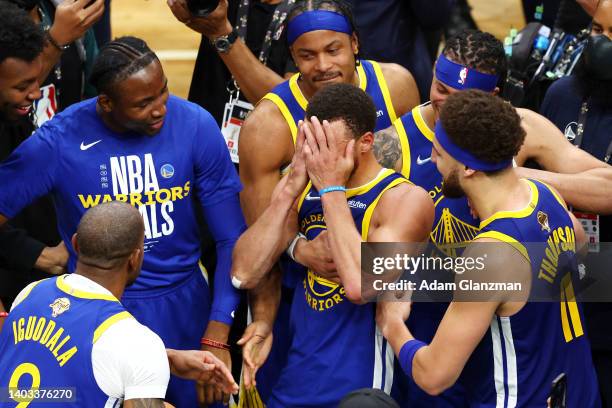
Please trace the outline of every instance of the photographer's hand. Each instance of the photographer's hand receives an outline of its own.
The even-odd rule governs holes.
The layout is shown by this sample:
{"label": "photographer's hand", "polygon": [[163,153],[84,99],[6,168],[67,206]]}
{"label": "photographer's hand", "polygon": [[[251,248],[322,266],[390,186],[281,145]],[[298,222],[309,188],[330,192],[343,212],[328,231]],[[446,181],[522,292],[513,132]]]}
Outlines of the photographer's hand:
{"label": "photographer's hand", "polygon": [[227,0],[220,0],[219,4],[215,10],[205,17],[196,17],[192,15],[187,6],[187,0],[167,0],[167,3],[175,17],[181,22],[193,30],[204,35],[210,40],[214,39],[221,36],[228,35],[233,30],[228,18],[227,14],[228,4]]}

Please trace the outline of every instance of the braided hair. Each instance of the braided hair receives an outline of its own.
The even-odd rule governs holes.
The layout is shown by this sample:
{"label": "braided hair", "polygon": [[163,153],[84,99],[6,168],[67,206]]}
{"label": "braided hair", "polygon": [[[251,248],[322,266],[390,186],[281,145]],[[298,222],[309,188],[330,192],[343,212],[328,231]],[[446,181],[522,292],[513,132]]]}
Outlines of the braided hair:
{"label": "braided hair", "polygon": [[90,77],[91,84],[96,87],[99,93],[109,94],[114,86],[125,79],[148,66],[152,62],[159,59],[144,41],[138,38],[129,36],[125,36],[116,39],[108,43],[101,49],[99,54],[94,63]]}
{"label": "braided hair", "polygon": [[505,82],[508,68],[508,63],[502,43],[491,34],[477,30],[470,29],[466,29],[447,39],[446,44],[442,52],[443,55],[455,62],[477,70],[483,73],[491,74],[499,76],[498,86],[501,88]]}

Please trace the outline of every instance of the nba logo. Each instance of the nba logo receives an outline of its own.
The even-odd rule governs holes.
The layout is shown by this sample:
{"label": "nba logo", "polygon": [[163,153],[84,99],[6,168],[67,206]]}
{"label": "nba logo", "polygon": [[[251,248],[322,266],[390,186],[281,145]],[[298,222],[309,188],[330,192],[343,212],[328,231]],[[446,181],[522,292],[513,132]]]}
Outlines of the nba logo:
{"label": "nba logo", "polygon": [[462,85],[465,85],[465,82],[467,78],[468,71],[467,67],[465,67],[460,71],[459,75],[460,79],[459,77],[458,83]]}
{"label": "nba logo", "polygon": [[172,177],[174,174],[174,169],[172,165],[170,164],[163,164],[160,170],[162,177],[167,179]]}

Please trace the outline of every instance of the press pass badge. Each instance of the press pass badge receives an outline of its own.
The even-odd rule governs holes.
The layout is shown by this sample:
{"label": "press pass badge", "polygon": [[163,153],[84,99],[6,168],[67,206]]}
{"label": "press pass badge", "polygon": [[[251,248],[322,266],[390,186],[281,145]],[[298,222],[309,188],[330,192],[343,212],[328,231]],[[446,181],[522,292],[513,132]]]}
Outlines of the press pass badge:
{"label": "press pass badge", "polygon": [[252,104],[242,101],[238,97],[232,98],[226,103],[222,128],[221,130],[231,156],[232,162],[239,163],[238,150],[239,136],[240,130],[247,116],[254,108]]}
{"label": "press pass badge", "polygon": [[585,213],[574,211],[573,213],[583,226],[586,236],[588,240],[588,249],[590,253],[600,253],[600,230],[599,215],[595,214]]}

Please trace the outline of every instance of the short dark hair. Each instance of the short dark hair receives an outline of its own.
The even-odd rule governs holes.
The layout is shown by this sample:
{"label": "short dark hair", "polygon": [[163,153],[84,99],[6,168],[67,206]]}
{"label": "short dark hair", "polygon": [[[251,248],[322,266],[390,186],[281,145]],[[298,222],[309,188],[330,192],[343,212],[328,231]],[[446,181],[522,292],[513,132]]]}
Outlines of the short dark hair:
{"label": "short dark hair", "polygon": [[441,110],[440,117],[442,125],[452,142],[482,160],[497,163],[512,159],[519,151],[526,134],[521,125],[521,120],[514,107],[509,103],[491,94],[480,90],[471,89],[452,94],[446,100]]}
{"label": "short dark hair", "polygon": [[337,83],[339,84],[331,84],[318,91],[309,102],[306,112],[306,117],[309,118],[315,116],[321,121],[325,120],[330,121],[339,120],[343,120],[355,138],[357,138],[368,132],[374,132],[377,117],[376,112],[376,108],[371,98],[367,93],[351,84]]}
{"label": "short dark hair", "polygon": [[90,209],[84,214],[78,226],[76,239],[79,249],[79,261],[85,264],[103,269],[112,269],[117,267],[129,257],[133,251],[141,245],[143,239],[144,229],[143,219],[138,210],[129,204],[117,201],[104,203]]}
{"label": "short dark hair", "polygon": [[[333,11],[343,15],[347,18],[351,26],[352,30],[359,40],[359,35],[351,7],[349,4],[342,0],[305,0],[303,1],[299,1],[289,10],[285,24],[287,24],[294,18],[306,11],[319,10],[324,10]],[[359,52],[356,56],[357,60],[359,57]]]}
{"label": "short dark hair", "polygon": [[507,75],[508,67],[508,63],[503,45],[499,40],[489,33],[478,30],[470,29],[465,29],[446,40],[446,44],[442,52],[444,56],[459,64],[465,65],[469,68],[485,73],[499,76],[498,86],[502,89]]}
{"label": "short dark hair", "polygon": [[16,5],[5,1],[0,1],[0,63],[9,58],[16,58],[27,62],[31,62],[42,53],[44,44],[43,33],[40,27],[36,25],[27,13]]}
{"label": "short dark hair", "polygon": [[125,36],[116,39],[106,44],[100,51],[93,65],[90,77],[90,82],[99,92],[108,94],[112,92],[112,88],[119,82],[148,66],[152,61],[157,60],[157,56],[148,46],[144,40],[130,36]]}

